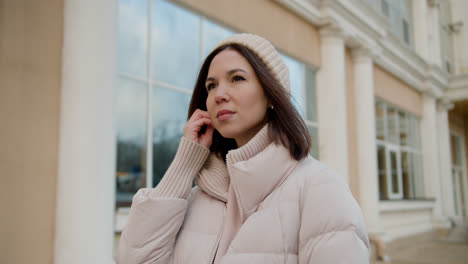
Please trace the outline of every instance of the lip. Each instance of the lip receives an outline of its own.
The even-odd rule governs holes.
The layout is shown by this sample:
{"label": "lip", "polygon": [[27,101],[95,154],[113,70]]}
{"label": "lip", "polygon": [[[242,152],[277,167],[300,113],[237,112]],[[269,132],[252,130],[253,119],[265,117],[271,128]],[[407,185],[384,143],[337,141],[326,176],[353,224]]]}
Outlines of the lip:
{"label": "lip", "polygon": [[225,109],[221,109],[223,110],[218,111],[216,115],[216,118],[220,121],[224,121],[230,119],[235,113],[235,112]]}

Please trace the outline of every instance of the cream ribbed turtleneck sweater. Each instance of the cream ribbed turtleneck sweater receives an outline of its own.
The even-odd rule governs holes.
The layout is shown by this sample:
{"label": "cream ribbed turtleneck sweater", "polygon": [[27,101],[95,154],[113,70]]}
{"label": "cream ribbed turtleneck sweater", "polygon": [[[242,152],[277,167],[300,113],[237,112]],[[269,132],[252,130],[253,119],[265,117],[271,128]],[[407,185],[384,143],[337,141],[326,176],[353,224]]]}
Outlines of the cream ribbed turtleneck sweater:
{"label": "cream ribbed turtleneck sweater", "polygon": [[[268,135],[268,125],[266,125],[245,145],[237,149],[229,151],[226,157],[226,163],[217,157],[206,148],[184,137],[182,137],[177,153],[170,167],[161,181],[152,193],[153,197],[163,197],[186,198],[190,192],[192,183],[196,175],[199,175],[196,182],[201,189],[214,197],[227,203],[226,205],[227,209],[216,255],[214,263],[219,263],[221,259],[225,254],[231,242],[239,230],[245,217],[239,207],[238,200],[234,186],[231,182],[230,175],[228,172],[230,165],[238,162],[247,160],[258,154],[270,144],[271,140]],[[196,148],[193,144],[199,145]]]}
{"label": "cream ribbed turtleneck sweater", "polygon": [[202,189],[212,196],[227,203],[227,194],[230,180],[227,168],[231,164],[250,159],[260,152],[272,142],[268,135],[268,125],[265,125],[247,144],[237,149],[229,151],[226,157],[226,163],[209,151],[209,149],[189,139],[182,137],[179,146],[178,150],[173,161],[162,179],[152,192],[152,197],[169,197],[186,199],[190,192],[193,181],[198,174],[197,183]]}

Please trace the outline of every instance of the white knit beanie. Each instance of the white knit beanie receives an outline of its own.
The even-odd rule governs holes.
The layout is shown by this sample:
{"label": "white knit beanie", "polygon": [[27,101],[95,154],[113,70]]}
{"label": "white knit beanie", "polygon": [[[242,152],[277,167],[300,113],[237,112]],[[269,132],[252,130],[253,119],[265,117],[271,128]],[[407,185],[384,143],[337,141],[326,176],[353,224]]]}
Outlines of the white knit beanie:
{"label": "white knit beanie", "polygon": [[269,41],[257,35],[246,33],[238,34],[229,37],[217,44],[214,50],[223,45],[227,44],[231,44],[235,43],[246,47],[253,51],[263,62],[266,65],[270,72],[281,84],[286,91],[290,92],[290,88],[289,73],[288,69],[286,65],[282,59],[279,53]]}

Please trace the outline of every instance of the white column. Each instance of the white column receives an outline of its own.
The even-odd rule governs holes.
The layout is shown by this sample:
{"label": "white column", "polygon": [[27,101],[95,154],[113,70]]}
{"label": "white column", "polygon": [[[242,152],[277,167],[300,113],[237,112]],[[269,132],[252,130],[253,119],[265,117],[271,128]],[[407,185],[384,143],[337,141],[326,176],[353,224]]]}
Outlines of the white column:
{"label": "white column", "polygon": [[339,29],[327,27],[320,30],[321,38],[321,67],[317,74],[318,119],[319,123],[319,132],[320,160],[337,171],[348,181],[348,155],[347,132],[346,105],[345,72],[345,47],[342,33]]}
{"label": "white column", "polygon": [[423,117],[421,122],[422,140],[422,145],[424,174],[425,190],[426,196],[435,199],[435,206],[433,210],[433,226],[437,228],[441,227],[445,227],[445,219],[443,219],[441,212],[441,195],[439,170],[439,150],[437,128],[436,99],[431,95],[424,93],[423,96]]}
{"label": "white column", "polygon": [[453,218],[455,215],[453,195],[453,188],[451,166],[451,158],[450,137],[448,115],[448,111],[453,108],[453,104],[446,100],[441,100],[438,104],[437,118],[438,136],[439,142],[440,176],[441,183],[442,209],[442,213],[444,217]]}
{"label": "white column", "polygon": [[378,193],[376,145],[375,118],[374,95],[373,62],[369,49],[361,48],[357,48],[352,50],[354,74],[355,108],[356,131],[357,137],[357,160],[359,187],[359,201],[365,217],[368,230],[370,234],[378,234],[382,232],[379,222],[379,211],[378,204],[379,200]]}
{"label": "white column", "polygon": [[116,68],[117,1],[111,0],[94,1],[90,0],[64,0],[64,27],[62,59],[62,81],[60,119],[60,133],[58,167],[54,264],[113,263],[113,229],[115,174],[115,161],[114,96]]}

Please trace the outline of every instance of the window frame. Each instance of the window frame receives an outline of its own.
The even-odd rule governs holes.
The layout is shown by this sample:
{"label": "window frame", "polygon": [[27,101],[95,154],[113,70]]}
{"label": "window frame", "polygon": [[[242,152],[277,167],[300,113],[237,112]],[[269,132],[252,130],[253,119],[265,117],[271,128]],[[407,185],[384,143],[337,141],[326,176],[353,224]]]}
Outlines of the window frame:
{"label": "window frame", "polygon": [[[316,129],[318,133],[319,126],[318,121],[318,116],[317,116],[316,117],[317,121],[313,121],[311,117],[308,117],[308,113],[307,104],[309,103],[313,103],[315,108],[315,114],[317,115],[317,102],[311,102],[307,100],[312,98],[308,98],[307,89],[311,87],[307,87],[306,79],[307,67],[314,71],[314,76],[316,77],[316,69],[298,60],[295,60],[301,63],[301,69],[302,85],[301,89],[302,97],[302,105],[304,105],[306,109],[303,109],[304,113],[303,119],[308,129],[309,126]],[[318,159],[320,154],[319,148],[317,146],[316,152],[314,158]],[[315,100],[316,98],[316,78],[315,80],[315,92]],[[317,132],[317,145],[319,141],[319,136]],[[310,152],[312,154],[313,149],[314,149],[312,145]],[[313,141],[312,137],[311,136],[311,141]],[[310,135],[311,131],[309,131]],[[315,142],[311,142],[312,144]]]}
{"label": "window frame", "polygon": [[[372,6],[373,9],[384,18],[386,19],[389,24],[389,31],[399,39],[405,45],[412,49],[414,48],[413,32],[412,9],[412,2],[407,2],[407,0],[368,0],[367,3]],[[407,29],[408,33],[409,34],[405,35],[405,21],[407,24]]]}
{"label": "window frame", "polygon": [[[387,193],[390,199],[403,199],[402,185],[401,158],[401,153],[398,147],[392,144],[388,144],[385,146],[386,160],[387,165],[388,163],[387,170]],[[398,191],[394,193],[393,189],[394,185],[392,180],[393,176],[393,167],[391,159],[391,155],[392,151],[396,156],[396,163],[397,161],[396,167],[397,171],[395,172],[397,177],[397,187]]]}
{"label": "window frame", "polygon": [[[413,130],[411,127],[415,122],[419,127],[420,123],[420,119],[414,115],[380,98],[376,97],[374,111],[380,106],[383,113],[384,133],[384,140],[377,138],[378,136],[376,132],[376,145],[377,155],[379,147],[385,149],[386,179],[387,197],[382,198],[383,196],[380,183],[378,184],[379,188],[379,194],[380,200],[405,200],[424,199],[425,195],[424,193],[421,198],[417,196],[416,187],[417,178],[423,178],[423,171],[418,167],[422,167],[422,151],[419,141],[421,130],[417,129]],[[395,119],[394,121],[396,125],[395,130],[397,137],[395,142],[391,142],[389,138],[388,118],[387,111],[388,107],[395,110]],[[393,186],[392,177],[393,170],[390,158],[390,152],[395,152],[397,160],[397,172],[396,170],[398,188],[398,192],[393,192]],[[400,136],[400,113],[403,113],[407,121],[407,138],[406,145],[401,145]],[[407,187],[404,183],[403,174],[403,166],[402,153],[407,153],[408,171],[410,179]],[[409,188],[409,197],[405,197],[404,190],[405,187]],[[374,124],[377,130],[377,117]],[[379,175],[376,175],[379,182]],[[376,170],[380,171],[379,166]],[[417,158],[419,155],[419,161]],[[414,134],[419,133],[419,135]]]}
{"label": "window frame", "polygon": [[451,174],[452,184],[453,188],[459,187],[458,190],[453,189],[454,207],[455,216],[457,222],[460,223],[467,217],[468,213],[468,193],[465,191],[468,190],[468,181],[466,177],[467,174],[466,169],[466,164],[465,141],[465,137],[461,134],[455,131],[450,130],[450,137],[454,137],[457,142],[452,143],[452,140],[450,140],[451,149],[455,146],[455,151],[458,155],[460,159],[458,164],[456,161],[455,164],[452,156],[451,164],[451,168],[452,176]]}
{"label": "window frame", "polygon": [[[121,78],[125,80],[136,81],[140,82],[147,87],[146,96],[146,103],[147,107],[146,112],[146,122],[144,152],[145,156],[143,166],[143,171],[146,181],[142,183],[142,187],[153,187],[154,184],[153,179],[154,175],[153,166],[153,134],[154,130],[153,123],[153,108],[154,104],[153,99],[153,91],[156,87],[160,87],[185,94],[191,95],[193,90],[155,79],[152,72],[153,68],[152,58],[154,49],[153,44],[153,0],[147,0],[147,6],[148,10],[147,14],[146,51],[145,57],[146,61],[145,75],[141,75],[122,71],[118,69],[116,78]],[[208,17],[171,1],[165,1],[168,3],[184,10],[199,17],[200,29],[199,37],[200,45],[200,62],[202,62],[208,54],[205,54],[205,21],[208,21],[236,34],[237,32],[223,23]],[[288,57],[301,65],[301,72],[302,84],[301,88],[302,100],[306,101],[301,103],[306,106],[307,101],[306,73],[308,66],[316,75],[316,68],[307,64],[306,63],[278,50],[280,54]],[[306,125],[318,129],[318,122],[304,118]],[[315,100],[315,108],[317,102]],[[316,99],[316,90],[315,97]]]}

